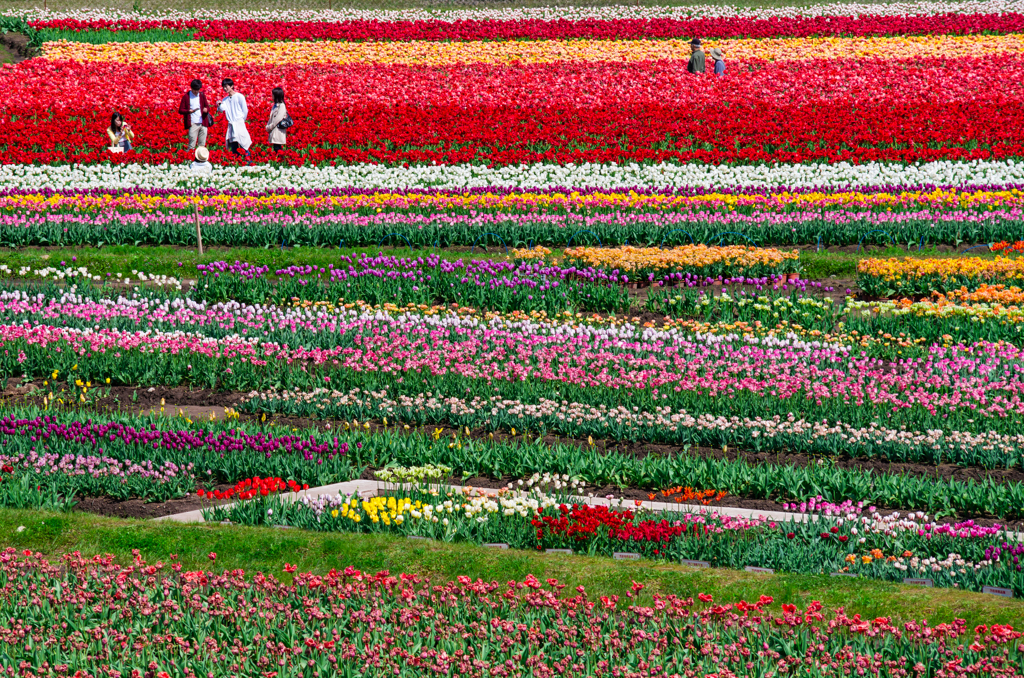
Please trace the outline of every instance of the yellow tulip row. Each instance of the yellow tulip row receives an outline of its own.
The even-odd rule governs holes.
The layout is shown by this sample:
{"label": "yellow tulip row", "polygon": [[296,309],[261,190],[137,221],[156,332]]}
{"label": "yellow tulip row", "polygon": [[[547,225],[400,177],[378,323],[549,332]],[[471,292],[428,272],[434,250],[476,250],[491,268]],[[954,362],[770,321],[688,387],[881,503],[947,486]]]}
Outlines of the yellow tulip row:
{"label": "yellow tulip row", "polygon": [[[440,65],[467,63],[640,62],[689,59],[689,38],[663,40],[560,40],[489,42],[481,41],[457,42],[408,41],[404,42],[273,42],[265,43],[194,41],[180,43],[114,42],[97,45],[66,41],[46,42],[43,49],[44,59],[56,60],[97,61],[115,63],[166,63],[309,64],[318,63]],[[707,48],[720,48],[732,61],[797,61],[815,59],[900,59],[930,57],[951,58],[1024,53],[1024,35],[941,35],[874,37],[793,38],[775,40],[731,39],[708,42]]]}
{"label": "yellow tulip row", "polygon": [[[972,292],[964,288],[948,292],[944,297],[952,302],[969,303],[976,302],[993,303],[1005,306],[1015,306],[1024,305],[1024,290],[1016,286],[1008,287],[1004,285],[991,285],[983,284],[976,290]],[[942,295],[937,295],[941,301]]]}
{"label": "yellow tulip row", "polygon": [[956,278],[1007,279],[1024,279],[1024,258],[997,257],[993,259],[985,259],[978,257],[940,258],[905,258],[883,259],[868,258],[860,261],[857,268],[858,274],[880,278],[886,281],[906,280],[916,278],[934,278],[939,279]]}
{"label": "yellow tulip row", "polygon": [[523,248],[514,248],[512,251],[513,258],[525,260],[542,259],[550,255],[552,250],[542,246],[538,245],[531,249]]}
{"label": "yellow tulip row", "polygon": [[565,249],[565,264],[606,269],[614,269],[631,274],[662,274],[678,272],[716,277],[720,275],[728,277],[742,275],[756,276],[799,271],[799,251],[785,251],[773,248],[761,248],[749,246],[722,246],[688,245],[667,249],[626,246],[611,248],[578,247]]}
{"label": "yellow tulip row", "polygon": [[876,314],[881,315],[906,316],[937,318],[962,318],[970,320],[983,320],[996,319],[1014,324],[1024,322],[1024,310],[1015,305],[1007,306],[997,303],[992,304],[986,303],[963,304],[947,302],[941,295],[938,301],[923,301],[915,302],[909,299],[876,302],[852,301],[847,304],[847,310],[851,312],[860,312],[866,315]]}
{"label": "yellow tulip row", "polygon": [[928,191],[884,191],[868,193],[852,191],[795,193],[708,193],[695,195],[645,194],[632,191],[552,192],[476,193],[411,193],[376,191],[346,195],[279,193],[263,195],[185,195],[181,194],[151,195],[137,193],[73,194],[22,193],[0,197],[0,209],[50,210],[54,209],[99,210],[113,209],[147,211],[173,209],[209,208],[239,210],[294,209],[412,209],[416,208],[522,210],[560,208],[568,210],[605,210],[617,208],[660,210],[712,210],[731,212],[743,207],[784,211],[790,208],[872,210],[884,208],[957,207],[1024,207],[1024,192],[1018,189],[996,190],[968,190],[936,188]]}
{"label": "yellow tulip row", "polygon": [[394,524],[401,525],[409,513],[420,509],[423,504],[419,501],[414,501],[405,498],[397,499],[393,496],[386,497],[378,496],[364,501],[360,501],[353,497],[339,507],[331,511],[331,517],[347,519],[358,523],[365,519],[374,524],[381,523],[387,526]]}

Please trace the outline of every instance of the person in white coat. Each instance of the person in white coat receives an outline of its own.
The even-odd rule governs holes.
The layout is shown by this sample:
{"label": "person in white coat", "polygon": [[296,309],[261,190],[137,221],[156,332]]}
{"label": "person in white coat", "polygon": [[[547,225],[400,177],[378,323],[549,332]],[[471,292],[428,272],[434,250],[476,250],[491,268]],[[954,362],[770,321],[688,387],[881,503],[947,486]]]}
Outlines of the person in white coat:
{"label": "person in white coat", "polygon": [[266,128],[268,135],[268,142],[276,153],[280,153],[283,149],[286,142],[286,131],[279,126],[287,117],[287,110],[284,101],[284,92],[282,88],[277,87],[272,90],[273,101],[274,102]]}
{"label": "person in white coat", "polygon": [[245,126],[248,110],[245,97],[234,90],[234,81],[230,78],[225,78],[222,82],[222,88],[226,95],[219,103],[218,110],[224,112],[228,123],[226,134],[226,142],[229,149],[235,154],[250,160],[249,149],[251,145],[251,139]]}

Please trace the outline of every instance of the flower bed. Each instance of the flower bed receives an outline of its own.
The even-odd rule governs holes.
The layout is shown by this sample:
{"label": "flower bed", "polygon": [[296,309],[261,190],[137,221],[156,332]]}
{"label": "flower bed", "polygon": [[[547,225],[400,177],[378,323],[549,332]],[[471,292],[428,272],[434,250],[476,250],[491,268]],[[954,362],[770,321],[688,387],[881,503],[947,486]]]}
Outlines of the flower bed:
{"label": "flower bed", "polygon": [[863,15],[896,18],[931,17],[965,12],[1000,15],[1021,12],[1024,8],[1019,0],[972,0],[969,5],[961,2],[915,0],[907,3],[892,4],[853,5],[846,3],[825,3],[803,6],[729,7],[718,5],[690,5],[684,8],[670,6],[618,5],[604,6],[578,5],[502,8],[415,8],[399,10],[361,9],[346,7],[331,9],[259,9],[229,10],[201,7],[188,10],[148,9],[143,13],[115,8],[55,10],[35,7],[18,10],[17,14],[33,22],[64,21],[81,21],[86,22],[159,21],[186,22],[194,20],[204,20],[218,23],[232,21],[268,21],[332,23],[346,21],[400,22],[419,21],[443,21],[454,23],[469,21],[532,21],[536,20],[587,21],[598,19],[642,19],[646,20],[692,18],[759,18],[772,20],[823,17],[832,19],[855,18]]}
{"label": "flower bed", "polygon": [[934,292],[940,293],[960,289],[975,290],[984,285],[1017,281],[1024,278],[1024,259],[1001,257],[986,259],[974,257],[939,259],[863,259],[858,264],[858,286],[868,294],[876,296],[908,295],[913,296],[924,295],[929,296]]}
{"label": "flower bed", "polygon": [[[4,201],[5,208],[57,201],[66,191],[101,195],[103,203],[115,205],[141,200],[159,207],[162,194],[171,205],[182,205],[181,195],[225,194],[221,202],[236,194],[252,194],[266,202],[276,193],[286,196],[285,208],[300,195],[323,195],[328,200],[374,191],[365,199],[356,199],[356,206],[403,208],[416,198],[390,198],[394,195],[442,193],[441,197],[426,203],[478,208],[488,194],[545,192],[553,197],[535,199],[544,206],[550,202],[594,209],[609,201],[620,207],[659,201],[641,197],[645,195],[676,192],[701,196],[723,190],[722,203],[733,194],[759,194],[795,193],[793,201],[838,206],[847,201],[864,208],[879,200],[887,209],[937,207],[950,203],[970,208],[977,193],[982,204],[994,207],[1009,203],[1024,183],[1024,164],[999,161],[933,161],[912,165],[882,162],[822,164],[781,163],[770,171],[755,165],[650,164],[591,163],[558,164],[547,159],[519,167],[475,165],[470,163],[415,167],[366,163],[325,166],[263,164],[246,167],[219,164],[210,178],[189,177],[182,166],[153,166],[129,159],[112,159],[110,165],[30,165],[0,164],[0,179],[15,195],[30,190],[34,197]],[[68,207],[95,210],[98,202],[87,197],[76,197]],[[580,197],[575,199],[558,189],[577,185]],[[622,198],[600,196],[605,190],[626,193]],[[526,209],[531,201],[530,195],[514,202]],[[962,231],[969,234],[976,225],[961,224]],[[772,201],[752,197],[750,205]],[[587,194],[598,193],[597,199],[588,204]],[[830,192],[823,198],[814,198],[824,188]],[[123,199],[123,191],[142,197]],[[238,210],[252,210],[254,205],[242,204]],[[442,195],[457,191],[459,199]],[[216,201],[200,207],[216,206]]]}
{"label": "flower bed", "polygon": [[[679,327],[580,322],[574,314],[551,320],[512,314],[502,317],[418,308],[405,311],[311,303],[285,309],[197,304],[195,296],[260,301],[272,295],[323,298],[397,295],[424,285],[424,295],[460,299],[482,309],[548,304],[544,289],[560,291],[555,275],[566,276],[574,270],[534,264],[473,264],[381,258],[342,270],[281,269],[285,282],[275,288],[260,269],[240,263],[203,268],[210,282],[194,287],[191,298],[167,298],[168,292],[150,292],[114,299],[65,291],[29,296],[22,291],[0,292],[1,374],[51,380],[45,392],[51,400],[87,400],[78,382],[174,386],[183,383],[241,391],[270,391],[263,406],[293,408],[292,414],[308,414],[327,409],[366,408],[378,416],[382,403],[417,399],[429,391],[463,404],[475,422],[484,402],[506,400],[545,412],[544,402],[566,402],[537,421],[552,429],[592,435],[630,437],[642,430],[674,439],[676,422],[693,417],[788,418],[798,403],[802,419],[840,421],[858,431],[888,425],[961,434],[992,432],[1015,435],[1022,413],[1018,347],[996,342],[959,343],[948,331],[972,316],[970,331],[984,338],[989,327],[1000,327],[1000,338],[1012,338],[1018,327],[1013,313],[991,313],[976,305],[943,315],[938,323],[922,311],[920,319],[876,305],[875,317],[860,320],[861,306],[850,304],[847,327],[865,338],[882,327],[944,342],[930,347],[913,338],[897,369],[860,348],[851,331],[846,343],[780,335],[687,333]],[[713,320],[716,312],[805,323],[821,335],[839,327],[835,306],[809,298],[769,299],[687,296],[691,314]],[[604,416],[585,417],[582,431],[569,411],[611,411],[622,406],[644,408],[640,418],[629,412],[611,432]],[[597,289],[618,300],[625,294],[607,278],[602,288],[571,280],[565,283],[579,301]],[[344,405],[348,390],[388,393],[369,405]],[[993,450],[990,456],[956,452],[956,459],[985,465],[1011,463]],[[492,427],[506,415],[503,407],[481,422]],[[314,395],[297,398],[282,390],[295,388]],[[76,274],[64,284],[84,282]],[[442,416],[445,405],[428,416]]]}
{"label": "flower bed", "polygon": [[[208,11],[132,14],[25,10],[25,16],[42,32],[79,41],[48,43],[44,57],[5,67],[0,74],[12,96],[3,111],[12,137],[0,173],[3,186],[79,187],[76,196],[18,196],[0,203],[18,213],[0,224],[1,245],[193,243],[190,198],[148,194],[143,189],[199,190],[207,244],[346,246],[376,244],[389,237],[425,247],[504,242],[511,246],[578,244],[587,230],[604,245],[746,244],[993,243],[1019,238],[1021,223],[1019,108],[1021,5],[986,1],[966,7],[947,4],[776,9],[568,8],[462,11],[228,13]],[[268,114],[270,88],[287,81],[289,114],[296,120],[284,152],[271,157],[256,143],[257,169],[236,167],[213,131],[214,177],[190,177],[176,106],[180,63],[209,85],[230,74],[248,98],[251,121]],[[694,33],[727,52],[728,77],[695,79],[685,72],[685,43]],[[109,110],[129,111],[139,136],[134,152],[113,156],[92,142]],[[462,194],[426,199],[407,189],[528,187],[541,193],[483,198]],[[650,195],[650,188],[743,186],[748,194]],[[333,202],[321,194],[358,187],[401,191]],[[250,190],[258,196],[209,196],[210,187]],[[713,123],[724,105],[734,110],[727,133]],[[93,92],[94,78],[116,80],[125,86]],[[105,197],[84,192],[100,186],[130,190]],[[800,188],[835,188],[831,193],[790,194]],[[855,194],[848,189],[874,185],[878,194]],[[616,195],[594,195],[588,188],[618,189]],[[90,91],[90,105],[67,92]],[[201,40],[171,44],[193,34]]]}
{"label": "flower bed", "polygon": [[[210,519],[612,555],[618,553],[810,574],[839,572],[890,581],[919,577],[971,590],[1000,585],[1022,595],[1021,544],[981,522],[1024,519],[1023,292],[1017,258],[962,257],[967,249],[1015,255],[1024,220],[1023,4],[988,0],[964,5],[823,6],[761,10],[644,7],[377,11],[133,13],[31,11],[7,23],[46,43],[40,57],[0,68],[8,142],[0,166],[0,247],[164,244],[192,248],[201,227],[206,245],[280,248],[280,255],[179,267],[181,280],[137,270],[98,276],[71,260],[40,270],[25,256],[0,268],[0,369],[6,418],[0,421],[0,506],[65,510],[81,500],[236,503],[207,507]],[[816,609],[770,616],[768,600],[699,613],[674,598],[640,611],[561,595],[532,581],[506,589],[465,581],[439,592],[414,581],[340,575],[299,577],[296,590],[262,578],[250,585],[268,600],[304,598],[304,611],[373,608],[399,634],[352,645],[363,618],[301,636],[273,628],[262,659],[248,659],[251,605],[236,596],[207,596],[211,580],[246,597],[248,582],[192,573],[181,588],[140,581],[130,595],[111,564],[104,593],[35,588],[43,601],[17,607],[71,619],[78,603],[125,599],[156,624],[146,637],[203,635],[189,615],[200,610],[219,627],[202,640],[235,648],[233,674],[299,671],[296,656],[311,653],[302,672],[623,675],[799,673],[1019,673],[1020,648],[989,650],[1014,634],[980,631],[967,649],[962,628],[929,629],[834,617],[829,627]],[[227,75],[248,99],[251,132],[269,113],[269,90],[285,82],[291,127],[284,152],[270,156],[257,133],[251,167],[224,152],[220,118],[211,130],[212,176],[192,177],[177,104],[187,79],[199,77],[210,95]],[[562,624],[544,646],[515,637],[491,652],[405,641],[437,594],[433,618],[511,628],[528,604]],[[953,246],[950,259],[862,260],[859,298],[836,296],[840,282],[794,280],[802,256],[824,270],[824,248]],[[125,674],[117,649],[84,655],[89,633],[49,645],[20,618],[30,643],[1,647],[9,661],[87,671]],[[100,413],[155,387],[227,407],[226,423]],[[515,260],[446,261],[450,254],[330,257],[326,252],[279,264],[293,248],[499,248]],[[162,650],[125,644],[153,677],[222,674],[199,652]],[[709,503],[792,502],[818,520],[784,525],[725,518]],[[369,468],[383,482],[433,483],[361,500],[350,495],[290,498],[290,492],[361,477]],[[550,491],[450,496],[437,485],[461,474],[501,482],[548,474]],[[702,514],[595,505],[579,495],[606,491],[705,506]],[[126,111],[138,137],[131,153],[107,154],[101,131],[111,110]],[[684,58],[690,38],[726,53],[725,76],[690,76]],[[630,639],[599,652],[572,625]],[[145,614],[149,588],[179,610],[178,618]],[[0,566],[46,582],[46,565],[29,574],[10,553]],[[957,514],[949,526],[915,513]],[[87,587],[91,572],[60,585]]]}
{"label": "flower bed", "polygon": [[[1005,625],[981,625],[969,632],[962,621],[932,626],[921,620],[902,628],[886,617],[871,621],[825,610],[815,601],[803,609],[762,596],[753,603],[718,601],[702,593],[695,599],[644,593],[644,584],[634,584],[625,601],[616,596],[590,597],[582,587],[567,593],[555,578],[543,583],[533,576],[499,585],[461,576],[456,581],[436,582],[413,574],[363,573],[352,568],[331,568],[326,574],[294,573],[284,582],[264,573],[250,578],[243,572],[188,571],[177,564],[137,562],[124,568],[108,558],[86,559],[76,554],[63,556],[58,564],[8,548],[1,561],[7,589],[2,612],[17,618],[20,630],[43,641],[34,647],[19,639],[1,643],[10,661],[99,673],[103,671],[128,675],[141,666],[155,677],[226,675],[224,660],[205,649],[230,637],[239,654],[230,657],[237,672],[258,675],[271,663],[276,671],[344,674],[354,664],[396,676],[415,676],[427,671],[483,676],[521,663],[526,656],[533,674],[607,676],[628,672],[641,676],[729,674],[738,676],[759,675],[755,659],[786,671],[800,671],[809,661],[820,676],[843,676],[865,665],[909,672],[931,666],[953,673],[963,665],[991,671],[1019,672],[1022,661],[1021,633]],[[156,616],[144,628],[124,621],[128,615],[159,609],[138,600],[158,600],[176,614]],[[254,637],[266,634],[266,607],[275,609],[274,649]],[[115,631],[130,650],[111,651],[103,636]],[[181,640],[180,647],[152,642],[154,630]],[[595,639],[619,635],[626,639],[607,647]],[[76,627],[70,635],[53,632],[65,622]],[[468,626],[479,627],[471,640],[463,637]],[[309,615],[318,616],[318,629],[309,629]],[[536,630],[536,634],[517,633],[520,624]],[[380,633],[381,620],[389,620],[390,632]],[[578,639],[570,642],[547,642],[549,637]]]}
{"label": "flower bed", "polygon": [[1008,535],[998,527],[978,527],[972,522],[938,526],[922,513],[859,516],[857,512],[805,522],[734,518],[713,513],[653,512],[641,509],[590,504],[574,496],[573,484],[556,491],[543,490],[536,475],[518,490],[476,491],[465,488],[462,492],[424,487],[362,499],[354,495],[303,496],[294,501],[268,496],[203,511],[207,520],[260,525],[284,525],[319,531],[380,532],[446,541],[466,541],[478,544],[504,544],[512,548],[569,550],[575,553],[608,556],[621,552],[658,560],[700,560],[716,567],[764,567],[779,571],[822,574],[841,571],[877,579],[900,581],[906,577],[925,576],[941,586],[980,591],[983,586],[1011,587],[1019,597],[1024,591],[1024,574],[1013,558],[1024,545],[1001,547]]}
{"label": "flower bed", "polygon": [[[879,194],[865,195],[862,205],[832,205],[833,193],[818,201],[793,192],[791,201],[767,202],[758,194],[735,195],[665,191],[636,196],[616,191],[593,191],[568,201],[547,190],[517,191],[501,187],[474,190],[470,195],[447,192],[402,194],[355,192],[309,196],[272,191],[241,194],[211,192],[175,168],[148,175],[155,184],[169,178],[198,188],[166,194],[145,192],[59,193],[12,191],[0,201],[11,213],[4,217],[0,242],[13,248],[34,245],[161,244],[196,245],[193,206],[198,206],[204,243],[240,246],[375,246],[383,244],[421,248],[492,245],[525,248],[537,242],[552,245],[598,240],[605,246],[627,243],[671,246],[692,241],[780,244],[871,245],[898,242],[920,245],[952,242],[967,235],[973,243],[1018,233],[1022,224],[1019,200],[1003,200],[1004,191],[989,191],[989,200],[950,204],[892,204]],[[207,183],[238,183],[241,188],[270,182],[251,174],[236,176],[224,167]],[[299,173],[275,174],[273,181],[303,180]],[[601,177],[578,172],[576,180],[587,181]],[[53,170],[53,181],[60,181],[62,172]]]}
{"label": "flower bed", "polygon": [[580,20],[550,19],[423,19],[411,21],[353,20],[343,21],[292,21],[222,20],[214,23],[197,19],[90,19],[66,18],[31,21],[30,25],[43,33],[44,40],[89,41],[91,32],[135,33],[162,30],[183,32],[197,40],[263,42],[329,40],[344,42],[387,41],[477,41],[597,39],[608,40],[687,38],[696,35],[732,38],[826,37],[831,36],[1003,34],[1024,32],[1024,15],[1014,13],[998,14],[974,14],[950,13],[926,16],[793,17],[769,19],[754,19],[745,17],[612,19],[592,18]]}
{"label": "flower bed", "polygon": [[[863,347],[877,357],[917,357],[929,353],[932,342],[944,345],[985,341],[1019,343],[1024,331],[1024,313],[1021,309],[1019,288],[983,285],[974,293],[956,289],[946,295],[937,294],[934,300],[863,301],[851,298],[838,302],[814,292],[833,290],[818,283],[806,281],[784,281],[776,279],[744,279],[723,281],[726,290],[716,296],[703,289],[665,290],[654,288],[647,298],[644,309],[675,318],[691,318],[701,322],[685,326],[691,331],[707,333],[717,328],[752,336],[786,336],[797,331],[809,339]],[[877,344],[894,338],[901,342],[898,353]],[[674,284],[692,287],[702,281],[684,278]]]}
{"label": "flower bed", "polygon": [[280,478],[261,478],[257,476],[241,480],[229,489],[222,491],[215,490],[207,491],[201,488],[196,491],[200,497],[208,497],[214,500],[222,500],[237,499],[241,501],[251,499],[257,496],[267,496],[271,494],[283,492],[297,492],[309,489],[309,484],[300,485],[294,481],[285,481]]}
{"label": "flower bed", "polygon": [[[342,400],[348,388],[390,392],[392,398],[416,397],[436,389],[440,397],[483,403],[489,399],[538,404],[554,396],[592,408],[642,407],[645,417],[681,416],[682,409],[701,415],[751,417],[788,417],[797,401],[804,416],[815,419],[839,419],[853,425],[877,426],[882,416],[895,423],[938,430],[1017,432],[1024,407],[1018,394],[1024,385],[1015,369],[1021,351],[1015,347],[981,342],[970,346],[933,347],[926,357],[908,359],[904,368],[894,373],[886,364],[842,347],[820,347],[793,341],[764,346],[757,341],[728,342],[699,336],[658,347],[653,335],[633,348],[620,338],[600,339],[605,330],[595,329],[576,334],[491,331],[481,327],[436,328],[437,321],[399,322],[364,319],[333,330],[346,339],[332,348],[293,348],[243,337],[217,339],[161,332],[81,331],[50,325],[0,325],[0,339],[8,352],[0,358],[0,373],[45,377],[55,371],[71,382],[113,378],[116,383],[194,384],[240,391],[293,388]],[[740,370],[749,375],[742,380],[732,376]],[[510,353],[522,341],[527,350]],[[591,347],[595,335],[603,346]]]}
{"label": "flower bed", "polygon": [[[84,496],[162,501],[195,495],[200,489],[213,500],[219,497],[210,487],[251,482],[253,476],[284,479],[287,487],[320,486],[355,479],[366,465],[384,467],[378,476],[386,482],[419,482],[427,477],[396,475],[386,469],[394,465],[424,465],[445,468],[433,480],[449,475],[510,477],[549,473],[553,468],[595,488],[615,483],[641,489],[665,501],[682,496],[671,491],[688,483],[741,497],[785,501],[800,500],[801,488],[816,487],[833,501],[848,499],[912,510],[955,511],[962,516],[998,516],[1014,519],[1024,518],[1024,484],[1013,481],[981,483],[818,466],[798,467],[773,463],[759,464],[683,455],[636,458],[626,454],[567,444],[545,444],[516,437],[538,422],[512,416],[512,440],[502,442],[468,435],[463,426],[455,437],[413,434],[395,422],[396,411],[384,411],[390,424],[371,434],[368,421],[332,422],[325,431],[286,432],[266,427],[266,415],[254,416],[251,422],[191,422],[182,417],[154,421],[147,417],[119,417],[113,421],[94,412],[46,411],[27,407],[5,420],[0,434],[10,470],[0,482],[0,504],[7,507],[66,508]],[[706,440],[753,446],[767,440],[793,447],[818,435],[818,450],[853,432],[867,444],[874,435],[874,446],[895,456],[910,449],[933,455],[935,449],[974,450],[978,456],[994,448],[1003,459],[1019,450],[1021,443],[1002,436],[926,436],[886,430],[859,432],[801,422],[788,426],[773,422],[745,422],[756,428],[746,434],[738,427],[704,418],[699,434]],[[704,493],[684,498],[694,505],[715,499]]]}
{"label": "flower bed", "polygon": [[[842,421],[805,419],[790,415],[735,417],[656,407],[647,412],[622,406],[594,405],[540,398],[535,402],[501,397],[467,399],[428,393],[390,394],[385,386],[373,391],[354,389],[347,393],[320,389],[301,394],[290,392],[252,393],[243,403],[242,410],[317,417],[384,417],[420,424],[446,424],[556,431],[575,437],[593,436],[717,447],[729,443],[764,452],[782,447],[804,453],[879,457],[894,461],[913,461],[939,464],[944,460],[992,468],[1022,464],[1018,447],[1021,434],[931,429],[926,432],[876,425],[858,427]],[[671,483],[688,482],[682,476]]]}
{"label": "flower bed", "polygon": [[793,273],[798,274],[801,269],[798,251],[787,252],[771,249],[739,246],[727,247],[708,247],[701,244],[667,249],[624,246],[619,248],[594,248],[588,247],[568,248],[563,252],[566,260],[574,265],[623,271],[633,281],[653,282],[671,275],[687,274],[706,279],[745,277],[758,277]]}
{"label": "flower bed", "polygon": [[[1019,35],[990,35],[717,41],[743,78],[708,79],[698,88],[679,56],[688,40],[338,43],[325,41],[286,43],[202,42],[176,43],[48,43],[45,56],[0,71],[12,94],[8,108],[12,142],[3,161],[22,164],[98,163],[112,155],[80,143],[104,129],[106,110],[147,109],[136,121],[137,149],[112,161],[178,165],[187,160],[178,113],[168,95],[182,87],[179,76],[164,64],[190,63],[202,68],[194,73],[210,83],[230,74],[251,101],[250,119],[267,119],[271,87],[289,82],[289,109],[295,122],[285,152],[272,160],[293,165],[366,163],[430,165],[474,162],[515,166],[539,163],[685,163],[738,164],[1009,159],[1023,155],[1015,121],[1021,115],[1016,98],[999,96],[1022,80]],[[972,69],[985,68],[982,50],[1000,65],[986,72],[992,83],[983,91],[946,64],[955,56]],[[83,91],[94,78],[118,78],[124,87],[96,94],[94,108],[59,93]],[[735,109],[727,136],[708,123],[726,102]],[[238,162],[211,141],[217,165]],[[855,87],[838,91],[832,83],[852,81]],[[325,100],[320,94],[328,81],[335,94]],[[969,138],[963,135],[964,118],[973,120]],[[58,110],[60,123],[38,111]],[[840,132],[823,134],[821,121]],[[270,159],[258,145],[257,159]]]}
{"label": "flower bed", "polygon": [[200,266],[198,284],[192,292],[193,297],[202,301],[237,301],[243,303],[257,303],[277,299],[407,304],[456,304],[504,312],[518,310],[558,313],[571,308],[598,311],[625,311],[630,303],[620,284],[631,279],[616,269],[551,266],[542,262],[526,263],[499,262],[490,260],[450,261],[433,254],[422,257],[402,258],[380,254],[374,257],[339,257],[337,267],[292,266],[274,271],[279,281],[275,284],[266,276],[270,269],[255,267],[243,262],[217,262]]}

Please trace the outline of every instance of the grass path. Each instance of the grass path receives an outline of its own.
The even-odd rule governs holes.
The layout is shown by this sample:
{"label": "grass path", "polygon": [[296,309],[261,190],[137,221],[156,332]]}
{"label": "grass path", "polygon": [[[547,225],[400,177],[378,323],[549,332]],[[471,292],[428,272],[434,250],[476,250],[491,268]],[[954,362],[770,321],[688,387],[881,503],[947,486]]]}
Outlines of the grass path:
{"label": "grass path", "polygon": [[[260,570],[282,578],[285,563],[296,565],[300,571],[324,572],[349,565],[361,570],[419,573],[450,581],[459,575],[503,582],[533,574],[541,579],[555,578],[572,587],[583,585],[591,595],[625,595],[633,581],[645,584],[645,595],[660,593],[695,597],[699,593],[710,593],[719,602],[751,601],[766,593],[777,601],[805,606],[813,599],[870,618],[889,615],[905,621],[924,618],[934,624],[964,617],[969,628],[982,623],[1019,623],[1024,616],[1024,601],[946,589],[929,589],[868,580],[798,575],[762,575],[723,569],[700,570],[674,565],[516,551],[498,551],[470,545],[425,542],[380,535],[325,534],[288,530],[202,524],[194,525],[107,518],[76,512],[57,514],[38,511],[0,509],[0,533],[3,545],[53,556],[78,550],[85,556],[110,553],[127,565],[135,548],[148,561],[167,560],[176,553],[186,568]],[[208,557],[211,552],[218,554],[215,566]]]}
{"label": "grass path", "polygon": [[[45,267],[86,266],[93,274],[120,273],[127,275],[136,270],[152,275],[163,275],[194,279],[196,264],[223,260],[231,262],[236,260],[269,266],[271,270],[294,265],[315,265],[323,267],[338,263],[341,255],[375,254],[383,250],[376,247],[325,249],[309,247],[265,248],[239,247],[211,247],[200,257],[195,249],[172,246],[143,246],[119,245],[100,248],[86,247],[0,249],[0,262],[16,272],[20,266],[29,266],[36,269]],[[877,248],[869,253],[803,251],[800,260],[804,267],[803,277],[809,279],[824,279],[833,276],[847,279],[856,277],[857,262],[866,257],[946,257],[959,255],[928,249],[917,252],[898,247],[891,247],[884,250]],[[449,260],[488,258],[498,260],[509,260],[505,249],[499,246],[486,248],[431,249],[387,248],[383,253],[398,257],[424,257],[434,252]],[[561,257],[562,250],[552,247],[553,256]],[[992,256],[973,251],[974,256]]]}

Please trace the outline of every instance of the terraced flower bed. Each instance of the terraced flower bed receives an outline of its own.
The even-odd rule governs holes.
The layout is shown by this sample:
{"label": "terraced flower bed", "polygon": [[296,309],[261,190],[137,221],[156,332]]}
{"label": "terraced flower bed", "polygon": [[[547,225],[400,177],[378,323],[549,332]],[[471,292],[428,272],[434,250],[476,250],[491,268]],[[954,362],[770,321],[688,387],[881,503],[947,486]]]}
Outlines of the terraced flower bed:
{"label": "terraced flower bed", "polygon": [[[376,675],[670,676],[871,675],[886,676],[1021,675],[1024,644],[1011,618],[1020,600],[992,610],[993,595],[1024,598],[1024,248],[1023,3],[983,2],[755,9],[650,7],[415,10],[102,11],[5,10],[0,24],[40,49],[33,58],[0,67],[6,132],[0,168],[0,520],[14,545],[0,557],[0,664],[25,676],[168,677]],[[225,76],[246,96],[252,146],[246,159],[228,153],[221,115],[208,133],[212,173],[193,175],[178,100],[195,77],[213,104]],[[620,596],[527,573],[552,557],[621,585]],[[293,122],[282,150],[266,149],[261,128],[278,85]],[[224,573],[199,569],[194,550],[227,534],[245,542]],[[724,54],[725,74],[687,72],[693,35]],[[114,540],[82,536],[84,556],[59,535],[86,520],[125,526]],[[103,129],[117,109],[135,129],[133,149],[111,154]],[[866,593],[848,602],[872,618],[824,607],[853,577]],[[741,575],[786,591],[783,602],[728,582]],[[635,575],[678,571],[653,593]],[[336,559],[339,554],[384,571],[371,575]],[[404,573],[387,572],[395,542]],[[487,554],[516,551],[466,574]],[[166,543],[189,549],[187,568]]]}

